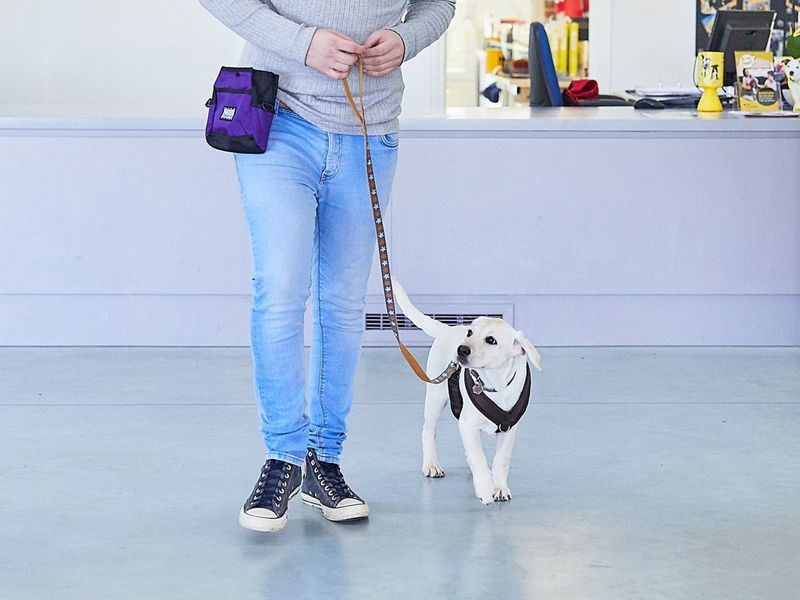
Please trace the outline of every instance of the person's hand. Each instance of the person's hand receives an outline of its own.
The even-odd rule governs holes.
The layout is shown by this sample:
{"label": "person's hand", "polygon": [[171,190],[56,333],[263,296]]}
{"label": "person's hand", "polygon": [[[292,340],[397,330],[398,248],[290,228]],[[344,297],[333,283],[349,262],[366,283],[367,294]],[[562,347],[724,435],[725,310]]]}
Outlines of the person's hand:
{"label": "person's hand", "polygon": [[365,49],[363,45],[357,44],[354,40],[342,33],[328,29],[317,29],[312,38],[305,60],[306,65],[334,79],[345,79],[349,75],[351,67],[356,61],[358,55],[362,55]]}
{"label": "person's hand", "polygon": [[394,31],[385,29],[372,32],[363,43],[364,49],[363,58],[364,72],[369,75],[378,77],[386,75],[398,68],[402,64],[405,53],[404,43],[400,35]]}

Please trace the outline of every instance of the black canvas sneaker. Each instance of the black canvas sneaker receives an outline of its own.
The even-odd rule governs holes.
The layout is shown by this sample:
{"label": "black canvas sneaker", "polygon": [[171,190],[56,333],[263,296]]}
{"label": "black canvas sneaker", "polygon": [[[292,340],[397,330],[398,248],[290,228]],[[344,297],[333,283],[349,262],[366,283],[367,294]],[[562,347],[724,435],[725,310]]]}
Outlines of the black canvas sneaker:
{"label": "black canvas sneaker", "polygon": [[247,529],[263,532],[273,532],[281,530],[285,526],[287,519],[287,505],[289,500],[299,492],[302,478],[301,467],[280,460],[268,459],[262,468],[260,476],[251,494],[243,506],[239,514],[239,524]]}
{"label": "black canvas sneaker", "polygon": [[369,510],[367,503],[350,489],[346,482],[338,464],[320,461],[313,449],[308,449],[305,461],[306,468],[302,484],[302,499],[305,504],[321,510],[326,519],[339,522],[362,519],[368,516]]}

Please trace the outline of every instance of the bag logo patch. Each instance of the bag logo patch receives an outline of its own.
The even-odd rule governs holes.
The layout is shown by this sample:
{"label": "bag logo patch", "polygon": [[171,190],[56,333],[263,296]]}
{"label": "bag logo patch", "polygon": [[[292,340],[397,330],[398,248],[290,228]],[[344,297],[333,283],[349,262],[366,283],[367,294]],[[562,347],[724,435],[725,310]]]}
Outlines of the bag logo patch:
{"label": "bag logo patch", "polygon": [[232,121],[234,117],[236,111],[236,107],[224,106],[223,111],[220,117],[221,120]]}

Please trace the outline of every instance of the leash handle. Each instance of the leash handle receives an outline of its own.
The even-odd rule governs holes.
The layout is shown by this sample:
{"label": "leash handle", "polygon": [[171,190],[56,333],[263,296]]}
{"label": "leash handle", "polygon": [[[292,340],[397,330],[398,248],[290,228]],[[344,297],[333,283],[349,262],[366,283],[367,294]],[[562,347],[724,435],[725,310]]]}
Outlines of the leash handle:
{"label": "leash handle", "polygon": [[358,91],[360,110],[351,92],[350,87],[346,78],[342,80],[346,97],[351,108],[361,127],[365,144],[365,161],[367,180],[369,189],[378,246],[378,251],[382,274],[384,299],[393,334],[405,359],[416,375],[425,383],[438,384],[447,380],[459,367],[455,361],[451,361],[447,368],[439,375],[431,379],[413,355],[400,339],[395,308],[391,275],[386,238],[374,174],[368,136],[364,105],[363,84],[363,66],[361,57],[357,57]]}

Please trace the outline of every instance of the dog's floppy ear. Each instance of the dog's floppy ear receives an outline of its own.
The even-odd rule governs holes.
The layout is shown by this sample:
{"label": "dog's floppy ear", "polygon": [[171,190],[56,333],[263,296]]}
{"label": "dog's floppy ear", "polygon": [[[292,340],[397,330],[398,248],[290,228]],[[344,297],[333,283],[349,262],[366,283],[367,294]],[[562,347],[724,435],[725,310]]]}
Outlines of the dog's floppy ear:
{"label": "dog's floppy ear", "polygon": [[514,347],[519,349],[519,354],[525,354],[530,362],[538,371],[542,372],[541,363],[540,365],[541,359],[539,352],[527,338],[525,338],[523,333],[520,329],[515,332]]}

